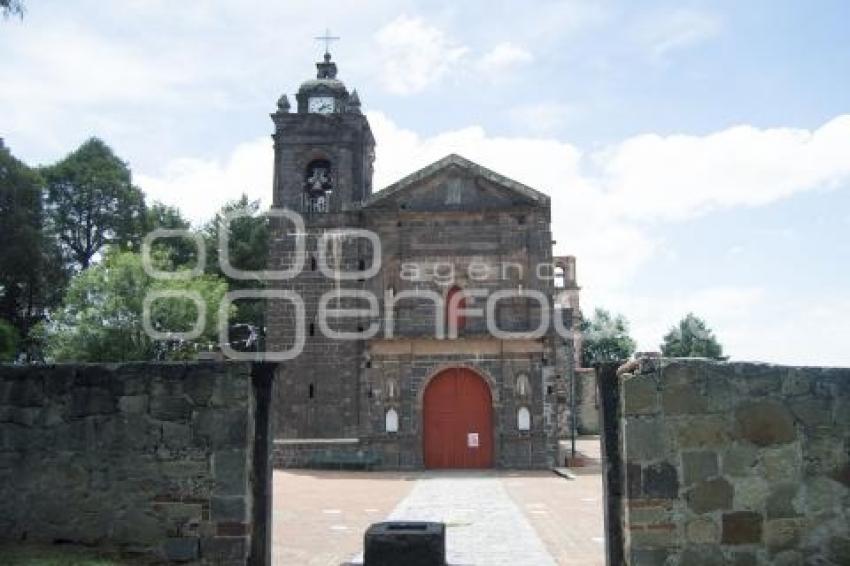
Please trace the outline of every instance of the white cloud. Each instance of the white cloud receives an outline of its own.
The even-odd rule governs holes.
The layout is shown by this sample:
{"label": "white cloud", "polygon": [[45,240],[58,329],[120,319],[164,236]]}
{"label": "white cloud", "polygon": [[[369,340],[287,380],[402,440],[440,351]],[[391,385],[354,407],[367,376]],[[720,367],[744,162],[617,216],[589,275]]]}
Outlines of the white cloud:
{"label": "white cloud", "polygon": [[271,140],[266,136],[257,140],[238,145],[224,162],[191,158],[180,158],[173,160],[158,174],[137,174],[134,180],[145,192],[150,200],[157,200],[180,208],[194,224],[199,224],[209,220],[226,201],[238,198],[244,193],[251,199],[260,199],[266,207],[270,205],[272,192],[272,170],[273,156]]}
{"label": "white cloud", "polygon": [[398,94],[410,94],[422,91],[430,85],[438,82],[463,59],[469,50],[447,37],[441,29],[428,25],[422,18],[403,16],[395,19],[381,28],[375,36],[382,60],[382,82],[389,91]]}
{"label": "white cloud", "polygon": [[751,126],[738,126],[704,136],[673,135],[664,137],[652,134],[636,136],[592,156],[599,184],[620,214],[628,218],[651,220],[682,220],[720,208],[764,205],[799,192],[831,187],[850,181],[850,115],[842,115],[814,130],[782,128],[758,129]]}
{"label": "white cloud", "polygon": [[519,65],[532,62],[534,58],[532,54],[527,50],[510,42],[501,42],[482,56],[478,63],[479,70],[488,75],[496,75],[507,72]]}
{"label": "white cloud", "polygon": [[556,132],[565,126],[577,112],[572,106],[557,102],[539,102],[515,107],[510,110],[510,117],[515,126],[522,131],[527,131],[537,135],[548,135]]}
{"label": "white cloud", "polygon": [[680,9],[669,12],[650,14],[638,22],[636,29],[637,40],[646,47],[654,58],[662,58],[670,52],[691,47],[717,36],[722,30],[721,20],[712,14],[688,9]]}

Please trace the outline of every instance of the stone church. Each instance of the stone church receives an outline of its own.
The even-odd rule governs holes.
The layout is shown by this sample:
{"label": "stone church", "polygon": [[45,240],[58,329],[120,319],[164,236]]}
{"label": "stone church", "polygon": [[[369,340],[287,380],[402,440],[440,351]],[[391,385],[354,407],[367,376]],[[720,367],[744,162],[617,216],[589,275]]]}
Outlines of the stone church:
{"label": "stone church", "polygon": [[292,270],[297,274],[270,285],[285,298],[268,302],[266,351],[282,352],[301,346],[299,354],[281,365],[275,384],[275,463],[281,466],[386,469],[455,468],[542,468],[555,464],[559,439],[569,436],[571,389],[576,362],[573,326],[579,315],[574,258],[553,256],[549,196],[456,155],[449,155],[377,192],[372,185],[375,140],[357,94],[337,78],[337,67],[328,52],[317,66],[317,77],[300,85],[293,108],[284,94],[274,114],[274,185],[269,270]]}

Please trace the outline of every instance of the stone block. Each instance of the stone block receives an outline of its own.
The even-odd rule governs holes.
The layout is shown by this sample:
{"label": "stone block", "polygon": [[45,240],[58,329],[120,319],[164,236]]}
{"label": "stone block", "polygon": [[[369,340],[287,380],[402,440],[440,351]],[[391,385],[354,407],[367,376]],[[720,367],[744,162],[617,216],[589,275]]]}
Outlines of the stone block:
{"label": "stone block", "polygon": [[678,545],[678,537],[675,524],[670,523],[658,524],[645,525],[638,528],[633,527],[629,530],[630,543],[636,547],[662,547],[671,548]]}
{"label": "stone block", "polygon": [[223,497],[217,496],[211,498],[210,504],[211,512],[211,519],[214,521],[239,522],[244,522],[247,518],[247,506],[246,497],[242,496],[233,496]]}
{"label": "stone block", "polygon": [[181,526],[185,524],[192,524],[197,525],[203,518],[203,505],[199,503],[169,502],[153,503],[154,510],[167,520],[169,524]]}
{"label": "stone block", "polygon": [[835,468],[830,475],[832,479],[840,483],[846,487],[850,488],[850,462],[839,465]]}
{"label": "stone block", "polygon": [[211,470],[211,465],[206,459],[202,460],[190,460],[182,458],[178,460],[161,462],[159,465],[159,469],[164,478],[178,480],[193,478],[200,478],[208,475]]}
{"label": "stone block", "polygon": [[790,401],[789,405],[792,412],[797,419],[805,426],[810,428],[821,427],[828,427],[832,425],[832,413],[833,403],[827,399],[813,399],[800,399]]}
{"label": "stone block", "polygon": [[116,400],[111,393],[107,389],[97,388],[76,388],[71,392],[70,415],[77,418],[82,417],[98,415],[106,415],[114,413],[118,410]]}
{"label": "stone block", "polygon": [[813,381],[809,375],[803,371],[798,369],[792,368],[784,375],[782,386],[782,392],[784,396],[790,397],[807,395],[811,393]]}
{"label": "stone block", "polygon": [[815,477],[804,480],[804,488],[805,515],[811,517],[829,517],[837,513],[841,505],[841,503],[847,495],[847,488],[832,479],[824,477]]}
{"label": "stone block", "polygon": [[792,518],[800,516],[800,511],[801,503],[798,498],[800,488],[799,484],[785,484],[773,485],[766,502],[766,516],[769,519],[786,518]]}
{"label": "stone block", "polygon": [[762,449],[761,454],[761,462],[764,476],[769,482],[800,481],[802,474],[802,448],[798,442],[794,442],[777,448]]}
{"label": "stone block", "polygon": [[768,497],[770,489],[770,485],[761,475],[756,475],[749,477],[733,478],[732,480],[734,491],[734,508],[740,510],[764,510],[765,502]]}
{"label": "stone block", "polygon": [[827,550],[828,556],[837,564],[841,564],[842,566],[850,564],[850,535],[846,534],[833,536],[828,540]]}
{"label": "stone block", "polygon": [[45,395],[49,398],[56,398],[67,394],[70,390],[74,382],[75,378],[76,367],[69,365],[58,365],[56,366],[47,366],[42,369],[41,374],[43,378],[44,389]]}
{"label": "stone block", "polygon": [[726,566],[719,545],[708,545],[689,545],[682,551],[679,564],[691,566]]}
{"label": "stone block", "polygon": [[623,381],[622,391],[624,412],[625,415],[646,415],[653,414],[658,412],[658,394],[656,382],[651,376],[645,376],[644,375],[631,377]]}
{"label": "stone block", "polygon": [[631,526],[640,526],[650,524],[662,524],[671,522],[671,508],[669,500],[660,501],[658,500],[631,500],[627,502],[628,512],[628,521]]}
{"label": "stone block", "polygon": [[770,446],[789,443],[795,440],[796,434],[793,417],[788,409],[783,404],[773,401],[761,401],[741,405],[735,412],[737,431],[741,438],[749,441],[758,446]]}
{"label": "stone block", "polygon": [[667,549],[661,548],[632,548],[630,551],[631,559],[629,564],[633,566],[666,566],[669,553]]}
{"label": "stone block", "polygon": [[710,451],[700,451],[696,452],[684,452],[682,455],[683,477],[685,485],[691,485],[700,481],[716,476],[718,473],[718,457],[716,452]]}
{"label": "stone block", "polygon": [[196,537],[178,537],[167,539],[163,545],[163,555],[167,560],[175,562],[189,562],[197,559],[199,552],[199,539]]}
{"label": "stone block", "polygon": [[762,543],[763,518],[759,513],[751,511],[738,511],[723,514],[722,519],[722,535],[721,540],[723,544],[733,545],[758,544]]}
{"label": "stone block", "polygon": [[625,442],[627,459],[631,460],[648,461],[661,458],[665,455],[667,448],[665,440],[666,436],[663,421],[659,419],[644,419],[626,417],[625,422]]}
{"label": "stone block", "polygon": [[833,474],[836,469],[844,464],[848,462],[848,454],[844,447],[842,442],[838,441],[834,437],[817,435],[819,436],[811,436],[803,443],[804,457],[804,465],[805,473],[808,477],[822,475],[829,476]]}
{"label": "stone block", "polygon": [[722,478],[717,478],[704,481],[696,485],[687,493],[686,498],[690,509],[699,514],[717,510],[723,510],[732,508],[734,491],[732,486],[729,482]]}
{"label": "stone block", "polygon": [[631,462],[627,462],[626,467],[626,491],[628,499],[635,499],[643,497],[642,484],[642,469],[640,465]]}
{"label": "stone block", "polygon": [[213,456],[213,473],[215,481],[215,492],[216,496],[227,495],[246,495],[250,488],[247,483],[247,454],[245,450],[225,450],[215,452]]}
{"label": "stone block", "polygon": [[707,410],[706,400],[696,388],[691,384],[683,384],[679,385],[671,385],[662,390],[662,406],[665,414],[670,415],[684,415],[705,413]]}
{"label": "stone block", "polygon": [[724,446],[729,440],[729,423],[725,415],[710,415],[706,416],[676,419],[676,439],[680,449],[697,448],[714,448]]}
{"label": "stone block", "polygon": [[201,539],[201,556],[204,561],[213,564],[220,564],[227,563],[231,561],[237,562],[242,561],[247,557],[249,546],[248,538],[243,536],[235,537],[224,537],[218,536],[216,537]]}
{"label": "stone block", "polygon": [[239,409],[205,409],[196,410],[193,416],[193,424],[194,442],[200,445],[210,446],[215,449],[243,448],[248,445],[249,435],[248,426],[249,426],[247,410]]}
{"label": "stone block", "polygon": [[754,473],[754,468],[758,462],[758,453],[756,448],[752,444],[735,444],[729,445],[723,455],[722,463],[723,473],[732,476],[748,476]]}
{"label": "stone block", "polygon": [[162,396],[158,395],[151,398],[149,412],[152,417],[159,420],[167,421],[186,422],[192,417],[192,404],[183,396]]}
{"label": "stone block", "polygon": [[669,361],[662,369],[662,388],[665,389],[671,386],[680,385],[692,385],[696,383],[702,375],[704,367],[692,360],[686,361],[677,361]]}
{"label": "stone block", "polygon": [[643,491],[644,495],[651,498],[674,499],[678,497],[679,483],[676,468],[668,462],[659,462],[646,467],[643,471]]}
{"label": "stone block", "polygon": [[188,373],[184,381],[184,391],[189,397],[194,405],[199,406],[207,406],[211,401],[216,387],[216,383],[219,378],[218,374],[212,371],[200,367]]}
{"label": "stone block", "polygon": [[763,396],[772,393],[777,393],[781,390],[784,371],[780,368],[766,364],[743,363],[739,363],[732,366],[736,375],[744,390],[754,397]]}
{"label": "stone block", "polygon": [[805,527],[805,520],[801,519],[787,518],[782,519],[775,519],[766,521],[765,526],[765,540],[768,550],[771,554],[784,550],[795,549],[799,544],[801,539],[801,535]]}
{"label": "stone block", "polygon": [[190,446],[192,438],[192,431],[190,427],[183,424],[172,422],[162,422],[162,437],[164,445],[168,448],[173,449],[184,449]]}
{"label": "stone block", "polygon": [[739,401],[741,397],[740,389],[735,381],[729,379],[727,374],[717,371],[709,370],[704,389],[704,396],[708,413],[729,412]]}
{"label": "stone block", "polygon": [[733,552],[729,554],[729,566],[759,566],[758,556],[752,551],[741,551],[739,552]]}
{"label": "stone block", "polygon": [[797,566],[804,564],[819,565],[823,563],[817,559],[811,561],[812,556],[808,562],[804,558],[803,554],[795,550],[788,550],[779,553],[771,558],[771,566]]}
{"label": "stone block", "polygon": [[719,530],[713,519],[709,517],[700,517],[687,523],[685,531],[688,542],[698,544],[714,544],[719,542]]}
{"label": "stone block", "polygon": [[118,405],[121,412],[136,414],[143,414],[148,412],[149,399],[147,395],[131,395],[127,396],[122,396],[118,398]]}
{"label": "stone block", "polygon": [[121,379],[120,373],[112,370],[117,367],[103,364],[93,364],[84,366],[78,367],[74,377],[73,386],[76,389],[98,388],[109,389],[115,387],[117,382]]}

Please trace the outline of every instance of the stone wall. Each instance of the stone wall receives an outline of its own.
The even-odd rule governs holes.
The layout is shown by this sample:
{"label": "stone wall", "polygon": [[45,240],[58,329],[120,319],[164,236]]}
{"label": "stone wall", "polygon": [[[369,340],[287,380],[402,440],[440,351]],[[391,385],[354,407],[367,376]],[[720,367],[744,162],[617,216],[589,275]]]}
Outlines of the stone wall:
{"label": "stone wall", "polygon": [[268,442],[268,392],[259,391],[256,368],[244,363],[197,363],[29,366],[0,366],[0,539],[45,542],[65,542],[104,546],[165,561],[196,561],[213,564],[243,564],[253,555],[254,564],[265,564],[265,529],[266,497],[256,501],[258,495],[271,495],[258,483],[269,480],[263,464],[269,453],[255,441]]}
{"label": "stone wall", "polygon": [[578,433],[591,435],[600,434],[600,423],[599,404],[596,371],[592,368],[580,368],[575,371],[576,417],[576,425]]}
{"label": "stone wall", "polygon": [[683,565],[850,564],[850,369],[791,368],[757,364],[666,360],[646,363],[634,373],[621,376],[622,437],[625,462],[623,512],[627,563],[634,565]]}

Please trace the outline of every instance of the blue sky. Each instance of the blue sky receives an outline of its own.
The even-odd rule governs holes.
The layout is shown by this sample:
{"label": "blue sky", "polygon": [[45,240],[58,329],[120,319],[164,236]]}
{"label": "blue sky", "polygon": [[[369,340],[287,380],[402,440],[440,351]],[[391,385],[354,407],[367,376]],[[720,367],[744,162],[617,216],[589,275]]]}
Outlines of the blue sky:
{"label": "blue sky", "polygon": [[358,89],[378,140],[377,187],[454,151],[551,194],[557,252],[577,254],[586,307],[607,306],[627,314],[642,349],[655,349],[664,331],[690,309],[707,319],[733,358],[820,365],[850,365],[850,349],[844,344],[850,315],[848,230],[850,218],[850,4],[841,1],[635,2],[616,1],[504,2],[315,1],[258,2],[128,0],[111,2],[29,2],[25,19],[0,22],[0,133],[16,155],[31,163],[52,163],[92,134],[102,137],[132,166],[136,181],[154,198],[180,206],[188,217],[202,221],[223,201],[245,192],[268,201],[271,189],[270,113],[280,93],[293,93],[313,72],[323,48],[312,39],[328,26],[343,40],[332,47],[343,81]]}

